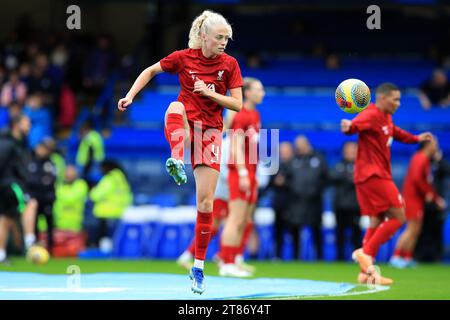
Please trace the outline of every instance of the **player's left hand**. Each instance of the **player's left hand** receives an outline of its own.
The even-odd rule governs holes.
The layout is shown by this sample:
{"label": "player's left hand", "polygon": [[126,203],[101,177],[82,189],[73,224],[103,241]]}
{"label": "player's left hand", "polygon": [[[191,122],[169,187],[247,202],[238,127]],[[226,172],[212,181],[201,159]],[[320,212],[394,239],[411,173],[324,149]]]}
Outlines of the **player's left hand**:
{"label": "player's left hand", "polygon": [[340,124],[341,126],[341,131],[344,133],[348,133],[350,131],[352,122],[350,121],[352,120],[342,119]]}
{"label": "player's left hand", "polygon": [[426,141],[431,141],[433,139],[433,135],[429,132],[426,132],[422,133],[418,135],[419,141],[419,142]]}
{"label": "player's left hand", "polygon": [[194,88],[193,92],[195,93],[199,93],[200,95],[207,96],[210,92],[210,91],[207,87],[203,80],[201,80],[197,78],[197,80],[194,84]]}

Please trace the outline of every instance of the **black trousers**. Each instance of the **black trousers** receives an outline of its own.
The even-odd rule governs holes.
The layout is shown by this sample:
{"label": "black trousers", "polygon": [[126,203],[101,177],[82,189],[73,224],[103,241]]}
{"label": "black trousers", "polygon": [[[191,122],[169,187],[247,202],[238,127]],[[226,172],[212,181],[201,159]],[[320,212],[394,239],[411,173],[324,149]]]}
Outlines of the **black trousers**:
{"label": "black trousers", "polygon": [[442,260],[444,251],[443,242],[444,244],[444,235],[443,233],[445,220],[444,219],[444,213],[437,208],[434,204],[426,204],[425,207],[422,231],[418,240],[414,256],[420,262],[436,262]]}
{"label": "black trousers", "polygon": [[44,216],[47,224],[47,249],[51,255],[54,244],[53,229],[54,231],[53,210],[53,202],[46,202],[37,200],[38,202],[38,209],[36,219],[35,227],[35,231],[36,237],[38,234],[38,220],[40,215]]}
{"label": "black trousers", "polygon": [[336,237],[337,255],[337,259],[341,261],[345,261],[345,233],[348,228],[352,229],[351,230],[351,242],[354,250],[361,247],[361,230],[359,224],[359,213],[350,211],[340,210],[336,210]]}
{"label": "black trousers", "polygon": [[119,219],[114,219],[98,218],[98,225],[97,232],[95,240],[95,244],[98,248],[99,247],[101,239],[105,237],[112,238],[119,222]]}
{"label": "black trousers", "polygon": [[[293,240],[294,258],[295,260],[299,260],[301,256],[301,245],[300,240],[301,232],[304,226],[292,224],[287,222],[281,218],[283,212],[276,210],[274,230],[275,232],[275,257],[281,259],[282,257],[283,243],[283,239],[284,231],[287,231],[291,236]],[[313,233],[313,240],[316,250],[318,260],[323,260],[323,247],[322,228],[320,223],[316,225],[310,225]]]}
{"label": "black trousers", "polygon": [[299,237],[301,228],[300,225],[292,225],[285,222],[280,219],[275,219],[275,255],[277,259],[282,259],[284,233],[285,229],[291,236],[293,240],[294,259],[298,260],[300,256],[300,248]]}

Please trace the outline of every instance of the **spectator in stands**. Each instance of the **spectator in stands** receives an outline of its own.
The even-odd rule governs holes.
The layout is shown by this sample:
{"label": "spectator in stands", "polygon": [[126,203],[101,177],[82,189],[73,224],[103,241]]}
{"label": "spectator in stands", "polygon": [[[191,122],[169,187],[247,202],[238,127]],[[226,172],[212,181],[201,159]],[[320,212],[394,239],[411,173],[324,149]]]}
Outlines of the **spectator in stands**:
{"label": "spectator in stands", "polygon": [[47,108],[43,106],[42,96],[38,91],[28,96],[24,109],[24,114],[28,116],[32,123],[32,127],[29,138],[29,144],[32,149],[34,149],[38,143],[48,136],[52,136],[52,120],[51,115]]}
{"label": "spectator in stands", "polygon": [[62,184],[64,181],[66,173],[66,162],[64,157],[61,151],[57,149],[56,145],[56,141],[51,137],[46,137],[43,141],[49,150],[50,154],[50,159],[54,165],[56,169],[56,180],[55,184],[58,185]]}
{"label": "spectator in stands", "polygon": [[51,54],[50,59],[53,65],[58,67],[62,69],[64,69],[68,61],[69,57],[69,53],[66,47],[63,43],[60,43],[56,45]]}
{"label": "spectator in stands", "polygon": [[75,122],[77,109],[77,102],[76,98],[75,93],[72,89],[68,84],[69,83],[64,83],[61,88],[59,100],[59,113],[58,122],[61,127],[60,129],[70,129]]}
{"label": "spectator in stands", "polygon": [[89,96],[88,101],[88,105],[93,105],[100,93],[112,71],[116,67],[117,61],[116,53],[112,47],[110,36],[102,35],[97,38],[97,46],[90,51],[83,67],[83,85]]}
{"label": "spectator in stands", "polygon": [[111,248],[111,238],[118,221],[121,217],[127,207],[131,205],[133,201],[133,195],[126,176],[122,168],[116,162],[109,160],[104,160],[101,165],[103,176],[97,185],[90,191],[89,195],[94,204],[93,211],[95,217],[99,219],[99,229],[97,243],[102,251],[109,251]]}
{"label": "spectator in stands", "polygon": [[52,253],[53,245],[53,204],[55,200],[56,167],[55,166],[50,159],[50,150],[42,140],[35,147],[33,156],[27,166],[27,186],[31,199],[34,199],[37,203],[37,218],[35,225],[35,233],[38,234],[38,220],[41,215],[45,218],[47,233],[47,247],[50,254]]}
{"label": "spectator in stands", "polygon": [[35,58],[40,52],[40,47],[38,43],[34,41],[33,41],[26,43],[25,49],[23,53],[23,59],[21,59],[27,63],[33,63],[33,61]]}
{"label": "spectator in stands", "polygon": [[423,108],[427,110],[434,106],[438,106],[446,108],[450,105],[450,85],[446,73],[442,70],[438,69],[433,72],[432,78],[426,81],[421,85],[420,89],[419,98]]}
{"label": "spectator in stands", "polygon": [[76,170],[74,166],[67,166],[67,178],[63,183],[56,186],[56,199],[53,206],[54,224],[54,241],[52,253],[53,257],[77,257],[80,252],[86,249],[86,235],[82,228],[83,227],[84,209],[88,194],[88,185],[82,180],[77,178]]}
{"label": "spectator in stands", "polygon": [[54,216],[55,228],[59,230],[70,231],[78,233],[82,231],[85,204],[88,197],[88,184],[82,179],[78,178],[78,174],[75,166],[69,164],[66,168],[64,182],[56,186],[56,200],[54,204]]}
{"label": "spectator in stands", "polygon": [[22,106],[16,102],[12,102],[9,106],[8,108],[8,112],[9,116],[10,119],[21,114],[22,112]]}
{"label": "spectator in stands", "polygon": [[31,70],[31,75],[29,79],[28,89],[30,93],[40,92],[42,96],[43,103],[48,106],[52,107],[52,114],[55,114],[55,109],[54,107],[58,93],[58,86],[55,80],[52,76],[50,71],[50,67],[47,55],[43,53],[39,53],[35,58],[32,65]]}
{"label": "spectator in stands", "polygon": [[88,120],[80,127],[80,133],[81,141],[79,145],[76,157],[76,163],[83,179],[87,181],[90,187],[98,181],[100,177],[99,165],[104,160],[105,156],[104,143],[103,138],[93,127],[92,121]]}
{"label": "spectator in stands", "polygon": [[1,91],[0,106],[7,106],[13,102],[18,102],[19,104],[23,104],[26,98],[27,93],[27,89],[25,83],[20,80],[18,71],[15,70],[10,73],[9,81],[4,84]]}
{"label": "spectator in stands", "polygon": [[7,74],[5,69],[0,63],[0,86],[1,86],[5,83],[7,78]]}
{"label": "spectator in stands", "polygon": [[246,60],[247,67],[251,69],[258,69],[262,67],[263,65],[261,57],[259,53],[257,52],[252,52],[247,55]]}
{"label": "spectator in stands", "polygon": [[293,201],[293,196],[288,186],[289,172],[289,167],[290,163],[294,157],[294,153],[292,145],[290,142],[284,142],[280,144],[280,167],[278,173],[272,176],[269,183],[269,187],[273,190],[272,204],[275,214],[275,221],[274,226],[276,250],[275,252],[275,256],[278,260],[282,258],[283,235],[284,229],[288,229],[294,240],[294,257],[298,260],[299,244],[299,232],[298,225],[293,225],[289,223],[289,220],[286,216],[289,202]]}
{"label": "spectator in stands", "polygon": [[353,247],[352,251],[358,249],[361,242],[361,230],[359,225],[360,211],[356,196],[356,191],[353,179],[354,167],[357,151],[357,143],[349,141],[344,144],[343,149],[343,159],[337,163],[330,173],[330,182],[335,186],[334,198],[333,202],[337,225],[336,231],[337,235],[337,258],[342,261],[345,260],[345,231],[350,228],[352,233],[352,243]]}
{"label": "spectator in stands", "polygon": [[336,70],[340,68],[340,62],[339,57],[335,54],[328,54],[326,58],[326,66],[328,70]]}
{"label": "spectator in stands", "polygon": [[29,63],[22,63],[19,67],[18,71],[20,80],[28,87],[31,77],[31,68]]}
{"label": "spectator in stands", "polygon": [[306,226],[310,226],[313,230],[316,249],[316,256],[318,260],[322,259],[322,215],[323,211],[322,202],[322,197],[327,181],[328,171],[326,162],[323,156],[312,148],[311,144],[305,136],[301,135],[295,139],[295,151],[296,155],[290,165],[290,177],[289,187],[294,196],[295,200],[289,204],[290,217],[292,225]]}

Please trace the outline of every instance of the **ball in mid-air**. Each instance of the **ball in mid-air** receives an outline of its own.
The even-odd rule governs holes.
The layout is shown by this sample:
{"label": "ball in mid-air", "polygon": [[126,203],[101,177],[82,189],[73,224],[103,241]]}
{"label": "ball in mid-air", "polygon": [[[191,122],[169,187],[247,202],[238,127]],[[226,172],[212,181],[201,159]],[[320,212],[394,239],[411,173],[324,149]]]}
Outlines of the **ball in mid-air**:
{"label": "ball in mid-air", "polygon": [[46,264],[49,260],[50,256],[48,251],[43,247],[39,245],[33,245],[28,249],[27,254],[27,260],[33,263],[38,265],[42,265]]}
{"label": "ball in mid-air", "polygon": [[350,113],[357,113],[363,110],[367,107],[370,102],[371,96],[369,87],[362,81],[357,79],[347,79],[339,84],[336,90],[335,95],[336,102],[341,109],[345,112]]}

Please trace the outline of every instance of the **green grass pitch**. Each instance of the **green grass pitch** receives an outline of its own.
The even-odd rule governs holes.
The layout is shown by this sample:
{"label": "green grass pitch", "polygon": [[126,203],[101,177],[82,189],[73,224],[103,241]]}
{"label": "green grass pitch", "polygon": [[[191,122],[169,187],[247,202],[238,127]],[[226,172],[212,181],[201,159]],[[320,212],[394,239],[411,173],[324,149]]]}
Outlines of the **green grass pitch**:
{"label": "green grass pitch", "polygon": [[[367,294],[332,297],[309,298],[299,297],[293,297],[288,299],[322,299],[373,300],[386,299],[390,300],[405,299],[417,299],[450,300],[450,265],[438,264],[419,264],[416,269],[397,270],[387,265],[380,265],[382,274],[394,279],[394,283],[389,290]],[[0,271],[19,272],[32,272],[50,274],[66,274],[68,265],[78,265],[83,273],[118,272],[143,273],[163,273],[188,274],[185,270],[176,265],[175,261],[159,260],[89,260],[67,259],[53,259],[45,266],[32,265],[23,258],[12,258],[12,266],[0,265]],[[325,281],[355,283],[358,270],[357,264],[347,263],[264,262],[258,261],[250,261],[256,268],[255,277],[292,278]],[[218,268],[213,262],[207,262],[205,268],[205,275],[218,275]],[[361,286],[354,290],[358,292],[367,291],[367,287]]]}

